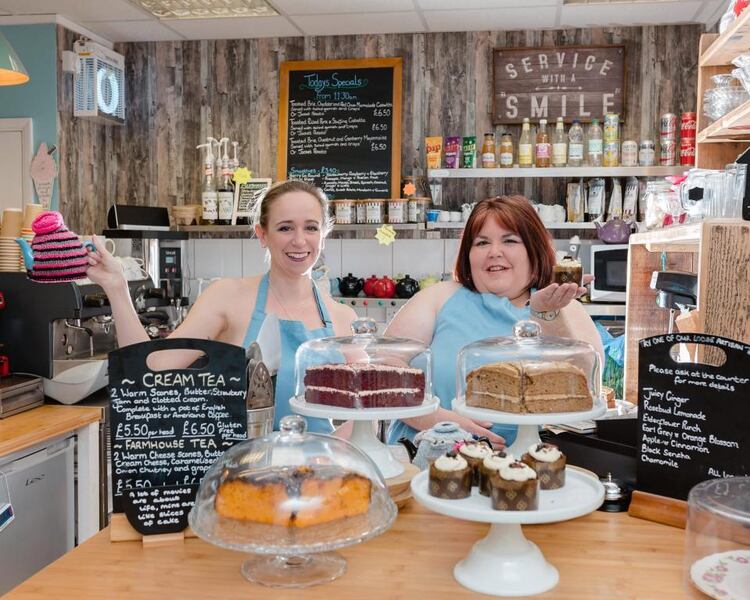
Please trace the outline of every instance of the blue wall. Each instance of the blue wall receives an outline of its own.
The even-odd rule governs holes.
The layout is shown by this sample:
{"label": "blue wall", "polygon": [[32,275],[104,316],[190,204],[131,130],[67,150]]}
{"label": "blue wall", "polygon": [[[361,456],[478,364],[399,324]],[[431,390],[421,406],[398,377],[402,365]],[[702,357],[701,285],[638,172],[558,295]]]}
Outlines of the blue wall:
{"label": "blue wall", "polygon": [[[0,30],[7,38],[28,71],[30,78],[28,83],[18,86],[0,86],[0,118],[10,118],[31,117],[33,121],[34,154],[41,142],[46,142],[48,147],[57,144],[57,49],[56,24],[45,24],[0,26]],[[58,180],[56,180],[53,192],[52,207],[56,208],[58,201]],[[58,155],[53,155],[59,165]]]}

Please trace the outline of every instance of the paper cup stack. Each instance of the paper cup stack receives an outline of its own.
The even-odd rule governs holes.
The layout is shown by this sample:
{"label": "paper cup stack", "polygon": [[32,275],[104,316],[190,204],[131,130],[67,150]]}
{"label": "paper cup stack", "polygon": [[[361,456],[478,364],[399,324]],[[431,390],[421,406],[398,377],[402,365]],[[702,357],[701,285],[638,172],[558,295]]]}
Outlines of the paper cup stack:
{"label": "paper cup stack", "polygon": [[20,249],[15,239],[20,236],[23,224],[23,213],[21,209],[17,208],[6,208],[3,212],[2,224],[0,227],[0,271],[18,271],[22,270],[22,257]]}

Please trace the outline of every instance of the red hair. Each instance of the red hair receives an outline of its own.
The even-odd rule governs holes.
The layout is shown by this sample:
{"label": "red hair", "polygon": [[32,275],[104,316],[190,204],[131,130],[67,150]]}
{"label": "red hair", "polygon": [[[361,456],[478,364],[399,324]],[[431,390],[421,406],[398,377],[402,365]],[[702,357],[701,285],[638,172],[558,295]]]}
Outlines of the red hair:
{"label": "red hair", "polygon": [[474,241],[488,218],[492,217],[502,227],[516,234],[521,238],[529,257],[531,276],[528,288],[543,288],[551,283],[556,256],[549,234],[531,203],[522,195],[511,195],[485,199],[476,204],[466,223],[461,240],[454,268],[453,279],[472,291],[477,291],[472,280],[469,255]]}

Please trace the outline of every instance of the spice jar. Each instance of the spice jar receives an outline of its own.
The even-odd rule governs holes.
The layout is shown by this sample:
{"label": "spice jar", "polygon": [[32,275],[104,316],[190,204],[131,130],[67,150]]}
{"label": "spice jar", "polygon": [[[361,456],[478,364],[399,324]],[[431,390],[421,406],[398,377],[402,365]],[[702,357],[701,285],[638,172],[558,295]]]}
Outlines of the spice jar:
{"label": "spice jar", "polygon": [[356,208],[356,223],[361,224],[367,224],[367,217],[366,200],[358,200],[355,202]]}
{"label": "spice jar", "polygon": [[482,157],[482,168],[496,168],[496,155],[495,138],[494,133],[485,133],[484,138],[481,155]]}
{"label": "spice jar", "polygon": [[407,219],[408,201],[407,199],[390,199],[388,202],[388,223],[395,224],[405,223]]}
{"label": "spice jar", "polygon": [[336,224],[350,224],[354,223],[356,218],[355,205],[355,201],[343,199],[341,200],[334,200],[333,202],[335,209],[335,218]]}
{"label": "spice jar", "polygon": [[426,215],[430,202],[430,198],[419,197],[421,198],[411,198],[408,202],[408,222],[413,223],[422,223],[426,221]]}
{"label": "spice jar", "polygon": [[364,201],[366,209],[366,217],[365,222],[368,224],[377,224],[385,222],[385,208],[386,200],[382,199],[369,199]]}

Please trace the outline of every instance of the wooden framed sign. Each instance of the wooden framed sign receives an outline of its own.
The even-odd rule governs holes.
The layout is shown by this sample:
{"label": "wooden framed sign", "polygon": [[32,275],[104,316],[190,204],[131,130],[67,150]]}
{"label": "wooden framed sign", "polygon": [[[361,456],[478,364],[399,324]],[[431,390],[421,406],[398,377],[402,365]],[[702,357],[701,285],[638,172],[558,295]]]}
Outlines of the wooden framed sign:
{"label": "wooden framed sign", "polygon": [[[708,479],[750,475],[750,345],[713,335],[684,333],[651,337],[639,341],[638,381],[639,441],[637,469],[637,488],[641,491],[683,500],[694,485]],[[722,366],[677,362],[669,355],[672,347],[679,343],[704,345],[716,353],[718,348],[726,354],[726,360]]]}
{"label": "wooden framed sign", "polygon": [[280,69],[279,130],[277,166],[277,180],[301,179],[320,187],[331,199],[400,198],[401,163],[402,58],[383,58],[377,59],[283,62]]}
{"label": "wooden framed sign", "polygon": [[[231,446],[247,438],[247,421],[246,404],[247,384],[245,352],[241,347],[215,341],[181,338],[170,338],[127,346],[109,353],[110,435],[112,459],[113,512],[125,514],[132,527],[142,535],[175,533],[184,530],[200,483],[207,469]],[[164,350],[199,350],[209,358],[202,367],[153,371],[145,364],[149,354]]]}
{"label": "wooden framed sign", "polygon": [[605,113],[617,113],[624,120],[625,96],[625,46],[571,46],[551,48],[495,48],[493,52],[493,124],[521,124],[524,118],[555,120],[562,116],[565,122],[571,122],[575,119],[587,123],[594,118],[601,119]]}
{"label": "wooden framed sign", "polygon": [[253,218],[254,207],[255,207],[259,197],[271,186],[272,182],[271,178],[258,178],[256,179],[251,179],[247,182],[235,185],[234,209],[232,216],[231,225],[236,225],[237,219],[241,217]]}

